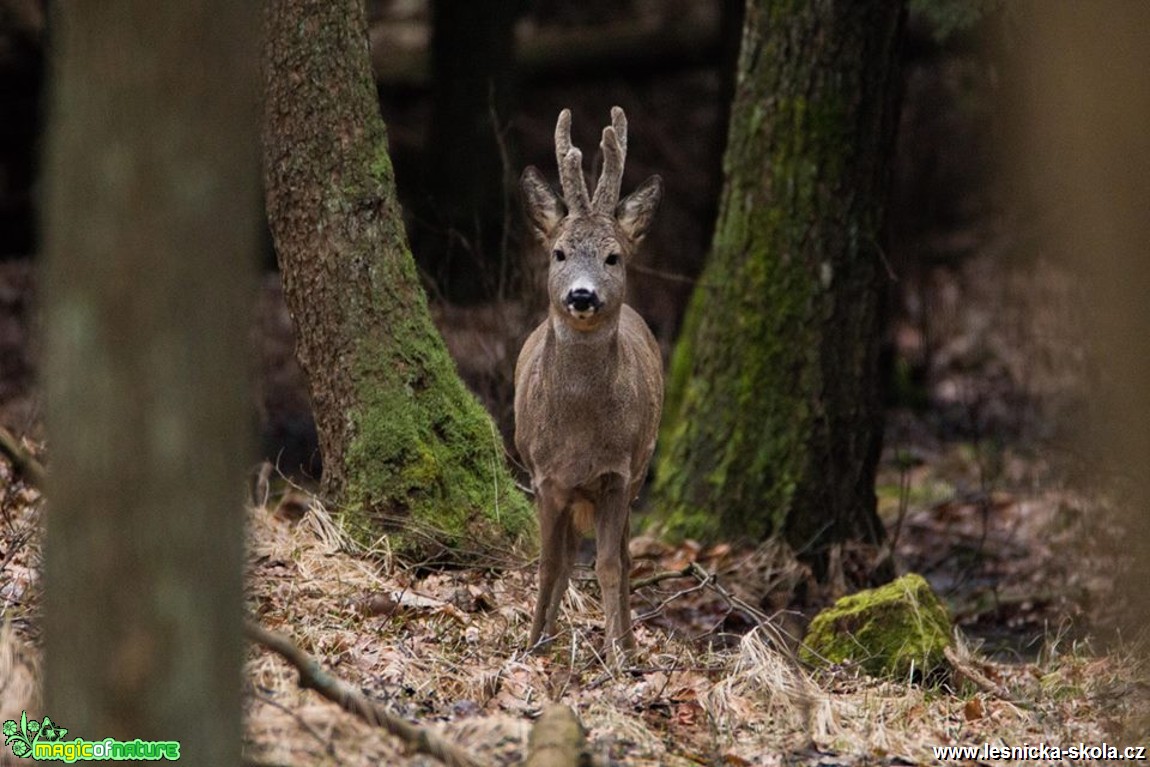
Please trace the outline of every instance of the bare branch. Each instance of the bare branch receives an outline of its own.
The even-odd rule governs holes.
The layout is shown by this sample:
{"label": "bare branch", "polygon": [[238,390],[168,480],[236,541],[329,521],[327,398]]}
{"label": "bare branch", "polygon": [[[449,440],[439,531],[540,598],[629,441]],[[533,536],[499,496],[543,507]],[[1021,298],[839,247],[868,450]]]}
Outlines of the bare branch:
{"label": "bare branch", "polygon": [[632,590],[634,590],[659,583],[666,580],[690,577],[694,574],[694,563],[690,563],[679,570],[658,572],[646,577],[632,581]]}
{"label": "bare branch", "polygon": [[968,680],[978,688],[1000,699],[1013,702],[1012,697],[1007,689],[992,680],[984,674],[971,662],[951,646],[946,646],[943,653],[957,675]]}
{"label": "bare branch", "polygon": [[11,432],[0,426],[0,452],[7,456],[17,471],[22,474],[29,483],[39,488],[44,488],[45,470],[43,466],[20,442]]}
{"label": "bare branch", "polygon": [[379,726],[400,739],[413,751],[426,754],[452,767],[481,767],[481,763],[469,754],[430,731],[399,718],[369,700],[359,691],[341,679],[326,672],[316,660],[298,647],[284,635],[269,630],[252,621],[245,621],[245,634],[253,641],[280,655],[299,671],[301,688],[312,689],[373,726]]}
{"label": "bare branch", "polygon": [[787,647],[784,637],[797,641],[789,633],[774,623],[771,616],[736,596],[718,582],[718,577],[696,562],[690,562],[680,570],[660,572],[633,582],[633,589],[649,586],[663,581],[681,578],[692,578],[696,581],[695,585],[679,591],[662,600],[659,604],[639,617],[640,622],[659,614],[667,605],[687,595],[706,589],[715,593],[725,602],[731,610],[742,614],[769,634],[778,647]]}

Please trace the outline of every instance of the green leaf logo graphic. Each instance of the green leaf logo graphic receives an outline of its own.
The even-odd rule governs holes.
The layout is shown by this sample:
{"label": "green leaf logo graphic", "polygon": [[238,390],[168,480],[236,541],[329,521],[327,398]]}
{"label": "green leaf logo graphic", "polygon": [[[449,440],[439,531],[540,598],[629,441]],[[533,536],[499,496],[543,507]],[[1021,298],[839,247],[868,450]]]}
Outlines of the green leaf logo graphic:
{"label": "green leaf logo graphic", "polygon": [[62,740],[68,729],[58,727],[52,723],[49,717],[45,717],[42,723],[35,720],[29,720],[25,711],[23,711],[19,723],[13,720],[8,720],[3,723],[2,730],[5,737],[5,744],[9,746],[13,754],[18,757],[23,757],[31,755],[34,744],[40,740],[51,741]]}
{"label": "green leaf logo graphic", "polygon": [[63,741],[68,729],[53,724],[49,717],[45,717],[40,727],[39,739],[45,742],[56,742]]}
{"label": "green leaf logo graphic", "polygon": [[22,757],[31,753],[31,745],[34,738],[30,738],[28,734],[28,724],[26,712],[22,712],[19,724],[12,720],[5,721],[3,725],[3,732],[5,736],[5,744],[9,746],[15,756]]}

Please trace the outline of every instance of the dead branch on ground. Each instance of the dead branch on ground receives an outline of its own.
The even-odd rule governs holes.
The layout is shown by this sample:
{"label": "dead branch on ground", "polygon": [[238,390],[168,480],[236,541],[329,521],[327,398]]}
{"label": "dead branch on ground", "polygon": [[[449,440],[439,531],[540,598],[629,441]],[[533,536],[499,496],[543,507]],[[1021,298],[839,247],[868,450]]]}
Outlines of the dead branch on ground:
{"label": "dead branch on ground", "polygon": [[1007,689],[994,681],[980,671],[971,660],[952,647],[948,646],[944,650],[944,655],[950,663],[955,674],[959,677],[968,681],[981,690],[1002,700],[1010,702],[1015,702]]}
{"label": "dead branch on ground", "polygon": [[302,650],[284,635],[269,630],[251,621],[245,621],[245,632],[249,639],[276,653],[293,665],[300,674],[299,685],[306,689],[312,689],[373,726],[381,727],[404,742],[412,751],[425,754],[437,759],[450,767],[481,767],[481,763],[463,750],[427,729],[410,723],[394,715],[367,699],[365,695],[343,680],[326,672],[317,660]]}
{"label": "dead branch on ground", "polygon": [[741,613],[757,625],[762,626],[779,649],[789,647],[784,637],[797,641],[773,622],[771,616],[736,596],[718,582],[718,577],[696,562],[691,562],[680,570],[659,572],[632,582],[633,590],[668,580],[683,578],[694,578],[696,585],[677,592],[663,600],[654,608],[639,618],[640,622],[654,616],[672,602],[688,594],[704,589],[712,591],[724,601],[731,610]]}
{"label": "dead branch on ground", "polygon": [[41,489],[44,485],[45,470],[42,464],[21,443],[19,439],[5,428],[0,427],[0,450],[10,461],[15,469],[31,484]]}

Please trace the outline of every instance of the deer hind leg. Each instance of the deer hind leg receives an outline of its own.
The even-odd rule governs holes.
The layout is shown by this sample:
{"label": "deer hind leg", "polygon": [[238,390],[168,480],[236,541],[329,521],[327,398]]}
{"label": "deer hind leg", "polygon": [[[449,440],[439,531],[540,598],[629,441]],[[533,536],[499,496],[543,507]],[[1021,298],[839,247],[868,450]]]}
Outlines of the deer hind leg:
{"label": "deer hind leg", "polygon": [[634,643],[630,618],[630,602],[629,501],[626,491],[626,484],[621,477],[613,477],[606,482],[596,515],[596,572],[601,591],[606,622],[607,656],[613,656],[616,646],[624,650],[633,649]]}
{"label": "deer hind leg", "polygon": [[573,526],[571,510],[556,493],[540,488],[538,513],[542,543],[538,575],[539,590],[528,644],[533,648],[540,647],[540,639],[554,637],[557,615],[568,585],[577,545],[577,536]]}

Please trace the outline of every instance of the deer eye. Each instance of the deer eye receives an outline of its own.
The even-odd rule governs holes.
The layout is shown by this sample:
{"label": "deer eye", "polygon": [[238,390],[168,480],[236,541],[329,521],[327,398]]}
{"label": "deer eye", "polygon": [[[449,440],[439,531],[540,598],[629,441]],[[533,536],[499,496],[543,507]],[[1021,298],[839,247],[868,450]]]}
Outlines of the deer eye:
{"label": "deer eye", "polygon": [[606,265],[611,266],[618,265],[620,258],[619,254],[612,253],[607,256],[605,261]]}
{"label": "deer eye", "polygon": [[553,250],[553,256],[555,260],[561,262],[566,260],[566,255],[564,251],[559,249]]}

